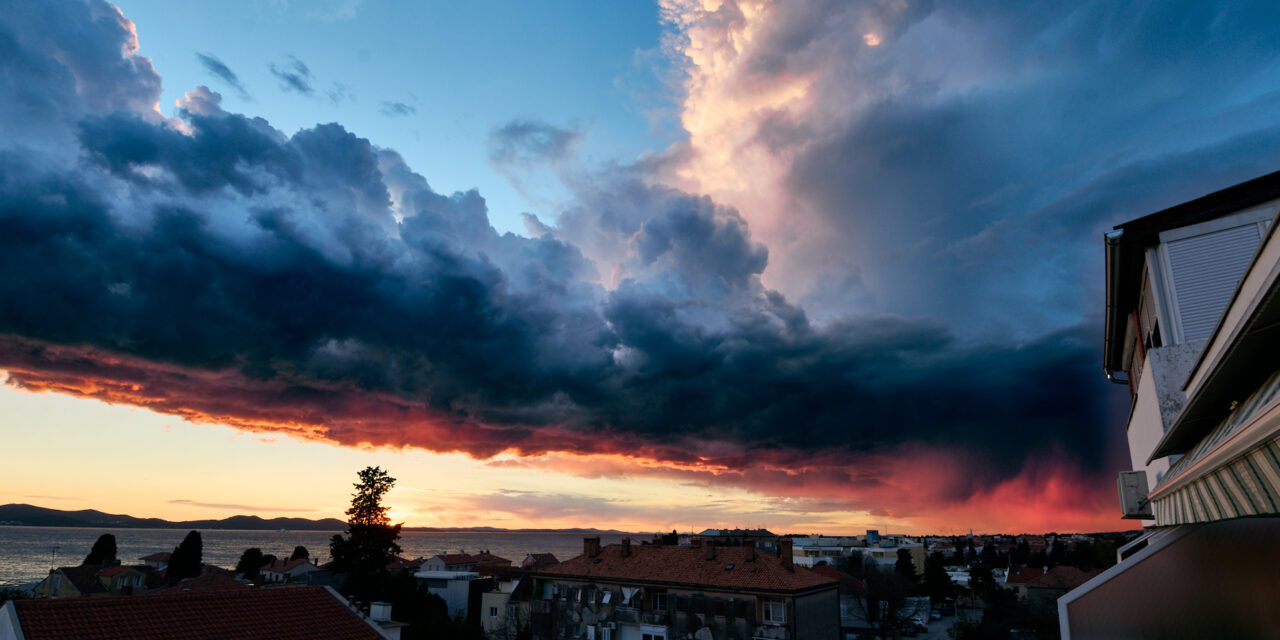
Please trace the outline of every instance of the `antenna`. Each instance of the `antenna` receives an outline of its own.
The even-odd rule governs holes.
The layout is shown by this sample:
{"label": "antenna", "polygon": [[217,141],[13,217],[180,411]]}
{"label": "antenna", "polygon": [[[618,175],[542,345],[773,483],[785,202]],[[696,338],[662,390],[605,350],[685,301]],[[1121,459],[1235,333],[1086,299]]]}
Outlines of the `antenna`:
{"label": "antenna", "polygon": [[56,568],[56,561],[57,553],[61,546],[58,545],[53,545],[52,548],[51,558],[51,562],[50,569]]}

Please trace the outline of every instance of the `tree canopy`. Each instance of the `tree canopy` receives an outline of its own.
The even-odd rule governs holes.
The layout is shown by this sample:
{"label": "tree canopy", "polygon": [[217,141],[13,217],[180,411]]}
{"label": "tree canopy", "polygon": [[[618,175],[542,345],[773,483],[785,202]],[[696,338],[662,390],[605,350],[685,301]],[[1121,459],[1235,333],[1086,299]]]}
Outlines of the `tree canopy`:
{"label": "tree canopy", "polygon": [[102,534],[95,542],[91,550],[84,560],[82,564],[89,565],[96,565],[117,564],[117,547],[116,540],[113,534]]}
{"label": "tree canopy", "polygon": [[261,568],[266,562],[263,554],[260,549],[255,547],[247,549],[243,552],[235,568],[235,573],[241,574],[245,579],[252,579],[257,577]]}
{"label": "tree canopy", "polygon": [[290,561],[301,559],[309,559],[309,553],[305,546],[299,545],[295,547],[295,548],[289,558]]}
{"label": "tree canopy", "polygon": [[382,505],[382,499],[397,481],[379,467],[368,467],[358,473],[359,482],[354,484],[356,491],[352,496],[351,508],[346,511],[348,518],[347,536],[335,535],[330,544],[335,572],[346,575],[345,590],[363,599],[378,589],[378,585],[386,579],[386,567],[401,550],[397,542],[402,524],[391,525],[387,514],[389,507]]}
{"label": "tree canopy", "polygon": [[194,530],[189,532],[183,540],[175,549],[169,561],[165,576],[166,582],[170,584],[175,584],[184,578],[197,577],[201,574],[202,558],[202,540],[199,532]]}

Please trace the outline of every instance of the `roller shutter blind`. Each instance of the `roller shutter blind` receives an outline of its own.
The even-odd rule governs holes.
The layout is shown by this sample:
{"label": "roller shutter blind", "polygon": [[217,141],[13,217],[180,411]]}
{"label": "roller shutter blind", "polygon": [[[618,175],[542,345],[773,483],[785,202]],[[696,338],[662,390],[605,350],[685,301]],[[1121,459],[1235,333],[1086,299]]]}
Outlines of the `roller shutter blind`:
{"label": "roller shutter blind", "polygon": [[1259,224],[1250,224],[1173,241],[1165,245],[1173,287],[1173,292],[1184,343],[1207,339],[1226,308],[1260,241]]}

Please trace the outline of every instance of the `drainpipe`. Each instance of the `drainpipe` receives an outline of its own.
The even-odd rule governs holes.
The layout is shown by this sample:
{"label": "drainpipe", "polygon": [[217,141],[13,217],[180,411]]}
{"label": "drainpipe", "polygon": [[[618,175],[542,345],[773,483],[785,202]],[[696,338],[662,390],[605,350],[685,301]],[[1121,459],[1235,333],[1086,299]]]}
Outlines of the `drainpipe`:
{"label": "drainpipe", "polygon": [[1118,291],[1120,284],[1120,245],[1123,235],[1123,230],[1115,230],[1104,234],[1106,274],[1106,297],[1104,351],[1104,371],[1108,381],[1118,384],[1129,384],[1128,376],[1112,368],[1111,354],[1116,342],[1122,339],[1117,313],[1118,299]]}

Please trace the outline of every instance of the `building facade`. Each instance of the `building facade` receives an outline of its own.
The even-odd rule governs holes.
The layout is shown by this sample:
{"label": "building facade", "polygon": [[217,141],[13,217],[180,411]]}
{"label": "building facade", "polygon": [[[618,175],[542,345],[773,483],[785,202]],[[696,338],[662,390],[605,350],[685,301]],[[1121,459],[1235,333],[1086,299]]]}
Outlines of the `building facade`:
{"label": "building facade", "polygon": [[1280,556],[1273,551],[1280,538],[1280,243],[1275,222],[1280,208],[1280,171],[1117,226],[1106,238],[1106,325],[1103,360],[1108,379],[1127,386],[1132,408],[1126,427],[1133,471],[1120,475],[1120,512],[1145,521],[1147,532],[1118,551],[1119,563],[1057,600],[1063,637],[1280,637],[1280,618],[1273,605],[1280,596]]}
{"label": "building facade", "polygon": [[837,581],[792,564],[790,553],[775,557],[748,545],[721,547],[708,540],[685,546],[631,545],[629,540],[601,548],[598,538],[586,538],[582,556],[533,573],[526,604],[513,597],[509,607],[515,611],[526,605],[532,636],[535,640],[582,638],[586,640],[673,640],[690,637],[700,640],[840,640],[840,625]]}

